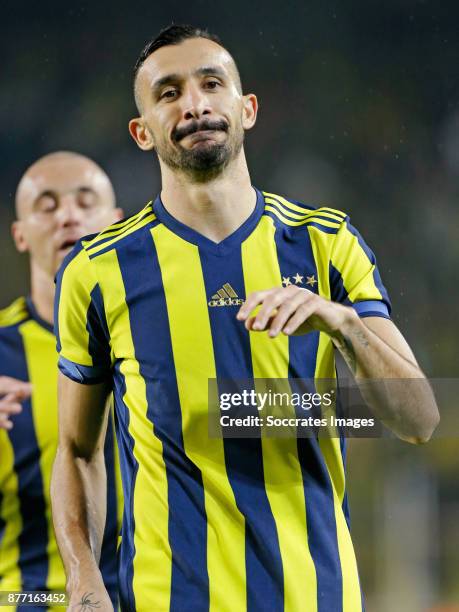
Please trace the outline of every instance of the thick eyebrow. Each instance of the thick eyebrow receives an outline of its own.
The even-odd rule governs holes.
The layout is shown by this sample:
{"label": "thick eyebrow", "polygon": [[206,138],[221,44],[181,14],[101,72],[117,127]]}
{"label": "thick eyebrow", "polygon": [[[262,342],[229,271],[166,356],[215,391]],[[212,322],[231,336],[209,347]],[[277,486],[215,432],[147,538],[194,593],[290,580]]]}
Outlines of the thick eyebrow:
{"label": "thick eyebrow", "polygon": [[[183,77],[177,73],[172,73],[162,77],[158,79],[153,82],[152,89],[154,92],[158,92],[163,87],[167,85],[180,83],[183,79]],[[195,76],[216,76],[222,78],[226,77],[226,73],[220,68],[216,66],[205,66],[197,69],[194,73]]]}
{"label": "thick eyebrow", "polygon": [[164,76],[154,81],[152,86],[152,90],[156,92],[166,85],[174,83],[180,82],[181,78],[179,74],[173,73]]}
{"label": "thick eyebrow", "polygon": [[208,67],[203,67],[198,69],[195,71],[195,75],[200,76],[217,76],[223,78],[227,75],[226,74],[224,70],[217,66],[206,66]]}

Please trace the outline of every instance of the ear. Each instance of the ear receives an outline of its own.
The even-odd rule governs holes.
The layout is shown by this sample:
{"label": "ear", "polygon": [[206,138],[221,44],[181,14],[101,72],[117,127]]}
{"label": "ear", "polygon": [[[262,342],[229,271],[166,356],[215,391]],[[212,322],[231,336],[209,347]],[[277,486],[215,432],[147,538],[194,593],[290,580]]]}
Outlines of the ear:
{"label": "ear", "polygon": [[27,252],[29,249],[23,230],[22,223],[21,221],[13,221],[11,228],[11,233],[17,250],[21,253]]}
{"label": "ear", "polygon": [[253,94],[248,94],[243,96],[242,125],[245,130],[251,129],[254,125],[256,121],[258,110],[258,104],[257,97]]}
{"label": "ear", "polygon": [[129,121],[129,130],[130,134],[137,144],[142,150],[150,150],[154,149],[154,143],[153,138],[150,132],[144,122],[143,117],[137,117]]}
{"label": "ear", "polygon": [[116,207],[113,212],[113,216],[114,218],[113,223],[115,223],[123,219],[125,216],[123,209],[119,207]]}

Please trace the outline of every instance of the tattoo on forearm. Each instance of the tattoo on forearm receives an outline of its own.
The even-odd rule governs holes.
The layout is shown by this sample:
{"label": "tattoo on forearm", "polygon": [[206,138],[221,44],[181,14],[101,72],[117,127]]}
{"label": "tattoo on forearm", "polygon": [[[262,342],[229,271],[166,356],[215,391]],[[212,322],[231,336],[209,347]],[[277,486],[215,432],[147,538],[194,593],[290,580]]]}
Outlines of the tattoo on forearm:
{"label": "tattoo on forearm", "polygon": [[353,334],[356,339],[358,340],[361,345],[366,347],[369,346],[369,343],[364,332],[361,330],[356,330]]}
{"label": "tattoo on forearm", "polygon": [[90,597],[95,594],[91,592],[89,593],[84,593],[78,605],[78,609],[82,612],[89,612],[94,609],[100,608],[100,601],[92,601]]}
{"label": "tattoo on forearm", "polygon": [[[355,375],[357,370],[357,362],[354,348],[352,340],[350,336],[343,335],[342,341],[338,346],[353,374]],[[369,343],[363,331],[357,329],[352,335],[355,339],[361,346],[368,347]]]}

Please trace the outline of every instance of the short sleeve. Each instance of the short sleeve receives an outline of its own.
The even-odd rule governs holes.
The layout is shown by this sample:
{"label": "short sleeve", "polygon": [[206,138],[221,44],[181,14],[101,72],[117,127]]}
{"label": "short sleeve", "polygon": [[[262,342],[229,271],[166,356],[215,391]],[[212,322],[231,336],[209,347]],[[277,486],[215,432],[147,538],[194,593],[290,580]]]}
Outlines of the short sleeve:
{"label": "short sleeve", "polygon": [[87,384],[93,384],[101,382],[110,376],[111,368],[111,357],[109,333],[107,328],[101,291],[96,279],[92,264],[87,253],[79,242],[64,260],[56,276],[55,317],[55,332],[59,357],[58,365],[61,372],[76,382]]}
{"label": "short sleeve", "polygon": [[329,268],[331,300],[353,307],[360,317],[376,316],[390,318],[391,304],[387,291],[383,284],[378,270],[375,256],[360,234],[350,223],[347,217],[341,225],[336,235],[331,254]]}

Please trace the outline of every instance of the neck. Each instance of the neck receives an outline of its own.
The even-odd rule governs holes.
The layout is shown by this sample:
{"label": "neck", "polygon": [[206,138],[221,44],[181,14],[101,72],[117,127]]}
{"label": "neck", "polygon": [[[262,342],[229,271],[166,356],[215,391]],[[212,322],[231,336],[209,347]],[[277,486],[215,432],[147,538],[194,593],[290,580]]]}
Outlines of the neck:
{"label": "neck", "polygon": [[36,265],[32,259],[31,264],[31,295],[33,303],[40,317],[44,320],[52,325],[54,317],[54,302],[55,288],[53,278],[47,273]]}
{"label": "neck", "polygon": [[221,175],[205,183],[192,183],[187,176],[174,172],[160,161],[162,180],[161,198],[167,211],[179,221],[215,242],[219,242],[223,240],[241,226],[254,210],[256,203],[256,194],[251,184],[243,148],[239,154]]}

